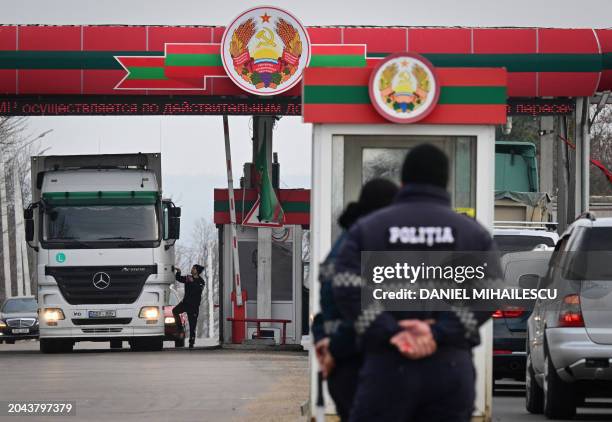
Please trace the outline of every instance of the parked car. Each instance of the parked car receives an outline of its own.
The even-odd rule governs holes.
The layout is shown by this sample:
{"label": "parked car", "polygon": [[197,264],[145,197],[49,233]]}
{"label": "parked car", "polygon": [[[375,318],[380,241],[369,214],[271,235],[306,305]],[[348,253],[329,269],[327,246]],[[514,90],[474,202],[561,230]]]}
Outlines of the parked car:
{"label": "parked car", "polygon": [[532,250],[537,246],[542,244],[547,246],[554,247],[558,241],[559,237],[557,233],[553,231],[522,228],[494,228],[493,236],[498,248],[502,254],[513,252],[528,251]]}
{"label": "parked car", "polygon": [[538,300],[528,321],[526,379],[526,409],[532,413],[543,413],[549,418],[571,418],[576,412],[576,408],[587,397],[612,397],[612,281],[612,218],[595,219],[592,215],[586,215],[573,223],[561,237],[551,258],[547,274],[539,282],[538,289],[557,289],[558,295],[555,299]]}
{"label": "parked car", "polygon": [[[174,289],[170,289],[169,301],[168,305],[164,306],[165,337],[165,341],[175,341],[175,347],[180,348],[184,347],[185,343],[185,331],[179,331],[174,318],[172,311],[179,302],[178,295]],[[180,315],[183,327],[186,327],[186,317],[184,313]]]}
{"label": "parked car", "polygon": [[[531,310],[523,308],[514,309],[498,310],[493,315],[493,373],[494,381],[507,378],[521,381],[525,380],[526,344],[527,321]],[[533,251],[508,253],[501,258],[501,266],[505,282],[508,287],[516,287],[535,282],[546,273],[553,248],[540,247]]]}
{"label": "parked car", "polygon": [[8,344],[14,344],[16,340],[37,339],[39,335],[39,325],[37,313],[37,303],[34,296],[22,296],[20,297],[12,297],[5,300],[0,309],[0,342],[3,341]]}

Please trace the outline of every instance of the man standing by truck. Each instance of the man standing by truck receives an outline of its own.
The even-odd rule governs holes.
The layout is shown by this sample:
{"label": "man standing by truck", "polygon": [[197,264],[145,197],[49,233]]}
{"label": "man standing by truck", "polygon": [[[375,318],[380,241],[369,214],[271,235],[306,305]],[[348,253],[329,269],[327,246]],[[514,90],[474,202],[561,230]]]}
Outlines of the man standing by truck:
{"label": "man standing by truck", "polygon": [[194,264],[191,270],[191,276],[182,276],[179,269],[176,273],[176,281],[183,283],[185,287],[183,300],[179,304],[175,306],[172,312],[175,318],[175,322],[179,330],[184,333],[184,329],[180,317],[180,313],[187,313],[190,331],[189,346],[190,349],[194,347],[196,332],[196,327],[203,288],[206,282],[200,277],[204,269],[201,265]]}

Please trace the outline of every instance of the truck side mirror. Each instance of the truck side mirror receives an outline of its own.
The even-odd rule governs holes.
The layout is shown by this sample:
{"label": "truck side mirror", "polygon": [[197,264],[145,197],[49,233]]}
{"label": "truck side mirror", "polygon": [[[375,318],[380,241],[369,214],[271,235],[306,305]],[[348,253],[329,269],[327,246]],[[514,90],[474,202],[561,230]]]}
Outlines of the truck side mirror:
{"label": "truck side mirror", "polygon": [[174,217],[170,217],[168,220],[169,224],[168,225],[168,238],[171,239],[179,239],[180,235],[180,218]]}
{"label": "truck side mirror", "polygon": [[168,209],[169,213],[169,217],[174,218],[180,218],[181,216],[181,208],[179,207],[171,207],[169,208]]}
{"label": "truck side mirror", "polygon": [[24,219],[27,220],[32,220],[34,215],[33,210],[33,209],[31,206],[25,209],[24,210]]}
{"label": "truck side mirror", "polygon": [[25,220],[25,231],[26,241],[31,243],[34,239],[35,229],[34,224],[34,220],[30,218]]}

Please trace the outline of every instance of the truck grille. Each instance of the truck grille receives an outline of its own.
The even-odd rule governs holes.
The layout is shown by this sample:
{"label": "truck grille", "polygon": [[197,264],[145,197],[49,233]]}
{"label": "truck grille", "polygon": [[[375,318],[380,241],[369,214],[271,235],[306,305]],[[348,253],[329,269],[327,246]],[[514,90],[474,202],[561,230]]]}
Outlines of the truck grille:
{"label": "truck grille", "polygon": [[91,319],[72,319],[72,323],[79,326],[86,325],[120,325],[120,324],[124,325],[129,324],[132,320],[132,318],[93,318]]}
{"label": "truck grille", "polygon": [[122,332],[123,328],[92,328],[88,329],[82,329],[82,332],[88,334],[109,333],[118,333]]}
{"label": "truck grille", "polygon": [[68,303],[73,305],[82,304],[127,304],[134,303],[139,296],[148,277],[153,274],[157,274],[157,265],[148,266],[79,267],[56,267],[46,266],[45,274],[54,277],[62,295]]}

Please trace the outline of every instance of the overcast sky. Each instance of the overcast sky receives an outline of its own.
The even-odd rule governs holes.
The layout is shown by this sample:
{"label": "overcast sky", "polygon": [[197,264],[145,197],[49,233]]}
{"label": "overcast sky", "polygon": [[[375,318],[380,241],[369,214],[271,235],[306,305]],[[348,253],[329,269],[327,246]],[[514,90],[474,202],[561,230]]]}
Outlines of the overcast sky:
{"label": "overcast sky", "polygon": [[[487,0],[456,0],[386,1],[358,0],[339,1],[321,0],[247,2],[238,0],[209,1],[203,0],[122,0],[0,0],[0,24],[112,24],[225,25],[246,8],[262,4],[276,5],[293,12],[306,25],[392,25],[415,26],[518,26],[602,28],[611,26],[612,0],[517,0],[509,1]],[[33,137],[49,128],[54,130],[43,139],[42,148],[52,147],[47,154],[77,154],[162,151],[165,195],[174,197],[183,207],[183,241],[188,241],[193,222],[201,216],[212,219],[212,188],[226,186],[221,117],[182,117],[39,117],[30,119],[29,131]],[[309,187],[311,127],[297,118],[283,118],[278,123],[274,135],[274,149],[280,154],[282,187]],[[230,124],[235,180],[239,180],[243,162],[250,160],[250,118],[230,118]]]}

